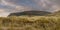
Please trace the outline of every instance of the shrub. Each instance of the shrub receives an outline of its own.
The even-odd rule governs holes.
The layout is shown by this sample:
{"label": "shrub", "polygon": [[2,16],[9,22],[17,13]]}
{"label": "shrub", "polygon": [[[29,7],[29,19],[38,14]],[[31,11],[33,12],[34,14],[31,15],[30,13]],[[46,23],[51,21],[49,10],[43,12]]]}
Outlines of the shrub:
{"label": "shrub", "polygon": [[10,29],[14,30],[16,28],[22,30],[20,29],[27,30],[60,30],[60,17],[53,16],[49,17],[51,16],[32,16],[34,17],[23,16],[15,17],[17,16],[12,16],[10,17],[0,17],[0,23],[1,27],[10,27]]}

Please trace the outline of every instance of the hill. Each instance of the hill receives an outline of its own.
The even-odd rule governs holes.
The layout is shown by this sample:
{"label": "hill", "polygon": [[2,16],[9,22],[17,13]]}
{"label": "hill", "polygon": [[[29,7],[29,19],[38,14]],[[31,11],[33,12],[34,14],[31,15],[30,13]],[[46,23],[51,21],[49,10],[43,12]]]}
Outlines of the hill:
{"label": "hill", "polygon": [[11,13],[7,16],[17,16],[26,15],[30,16],[33,15],[40,16],[44,16],[52,13],[44,11],[25,11],[23,12],[19,12],[15,13]]}
{"label": "hill", "polygon": [[57,11],[53,13],[47,16],[60,16],[60,11]]}
{"label": "hill", "polygon": [[[24,12],[11,13],[12,15],[9,15],[10,17],[0,17],[0,30],[60,30],[60,17],[59,16],[58,17],[56,15],[60,15],[60,11],[57,11],[53,13],[48,13],[44,11],[24,11]],[[39,15],[39,16],[32,16],[32,17],[29,17],[29,16],[21,16],[21,15],[35,15],[36,14]],[[43,16],[42,14],[46,14],[47,16],[46,16],[45,15]],[[52,14],[49,17],[48,14]],[[27,12],[28,14],[26,14]],[[40,16],[39,14],[41,14]],[[46,13],[47,13],[47,14]],[[15,16],[14,16],[15,15]],[[54,16],[55,15],[55,16]]]}
{"label": "hill", "polygon": [[60,15],[60,11],[57,11],[53,14],[56,15]]}

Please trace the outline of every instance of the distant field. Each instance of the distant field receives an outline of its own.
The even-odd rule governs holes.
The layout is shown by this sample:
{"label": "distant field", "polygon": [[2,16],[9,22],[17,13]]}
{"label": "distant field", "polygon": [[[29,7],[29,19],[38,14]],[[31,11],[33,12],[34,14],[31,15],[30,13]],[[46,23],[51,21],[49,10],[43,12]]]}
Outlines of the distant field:
{"label": "distant field", "polygon": [[15,17],[17,16],[12,16],[10,17],[0,17],[0,30],[60,30],[60,17],[54,16],[30,16],[32,17],[24,16]]}

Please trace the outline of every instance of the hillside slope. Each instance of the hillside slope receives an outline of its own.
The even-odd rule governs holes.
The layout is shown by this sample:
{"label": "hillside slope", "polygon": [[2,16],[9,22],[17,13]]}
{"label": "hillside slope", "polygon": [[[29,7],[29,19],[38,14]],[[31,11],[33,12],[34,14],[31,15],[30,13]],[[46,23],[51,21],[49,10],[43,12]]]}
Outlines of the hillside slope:
{"label": "hillside slope", "polygon": [[60,16],[60,11],[57,11],[53,13],[47,16]]}
{"label": "hillside slope", "polygon": [[51,14],[50,12],[42,11],[26,11],[22,12],[12,13],[9,15],[7,16],[16,16],[27,15],[32,16],[30,15],[42,16],[46,15]]}

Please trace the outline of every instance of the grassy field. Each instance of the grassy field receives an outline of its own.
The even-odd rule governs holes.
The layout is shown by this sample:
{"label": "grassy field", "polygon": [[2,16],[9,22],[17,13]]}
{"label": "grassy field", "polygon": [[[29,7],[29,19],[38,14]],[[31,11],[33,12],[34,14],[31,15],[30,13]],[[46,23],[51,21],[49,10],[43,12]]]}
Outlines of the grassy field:
{"label": "grassy field", "polygon": [[17,16],[13,16],[9,17],[0,17],[0,30],[60,30],[60,17],[52,16],[34,16],[30,17],[26,16],[22,16],[16,17]]}

